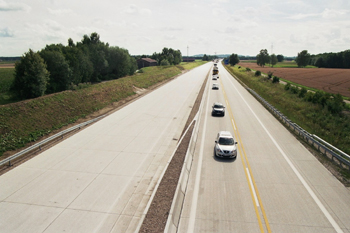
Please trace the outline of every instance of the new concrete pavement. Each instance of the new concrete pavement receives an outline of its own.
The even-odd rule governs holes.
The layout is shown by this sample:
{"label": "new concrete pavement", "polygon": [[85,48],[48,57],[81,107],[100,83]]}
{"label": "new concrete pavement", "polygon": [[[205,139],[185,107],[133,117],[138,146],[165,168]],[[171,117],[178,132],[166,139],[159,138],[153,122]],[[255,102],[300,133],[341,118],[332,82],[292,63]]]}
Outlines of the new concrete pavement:
{"label": "new concrete pavement", "polygon": [[0,232],[47,232],[134,232],[140,221],[143,213],[157,182],[177,143],[193,104],[204,80],[212,64],[207,64],[190,71],[112,114],[44,152],[0,177]]}
{"label": "new concrete pavement", "polygon": [[[178,232],[287,232],[350,232],[350,192],[292,135],[234,79],[229,74],[223,67],[219,65],[220,77],[218,81],[210,80],[203,99],[203,109],[201,113],[199,134],[179,225]],[[238,157],[234,160],[216,159],[213,154],[215,135],[221,130],[228,130],[233,134],[238,142]],[[218,101],[224,103],[226,107],[225,117],[211,117],[211,105]],[[220,90],[212,90],[211,86],[214,81],[220,84]]]}

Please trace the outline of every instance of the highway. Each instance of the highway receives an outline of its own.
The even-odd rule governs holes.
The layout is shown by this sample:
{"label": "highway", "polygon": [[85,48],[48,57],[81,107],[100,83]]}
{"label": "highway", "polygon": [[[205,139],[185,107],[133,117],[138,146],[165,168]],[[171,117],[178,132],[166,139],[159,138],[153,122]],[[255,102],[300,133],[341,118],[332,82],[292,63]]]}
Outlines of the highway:
{"label": "highway", "polygon": [[[202,101],[199,132],[192,166],[187,186],[179,224],[178,232],[286,232],[350,232],[350,191],[339,182],[312,154],[257,101],[219,64],[219,80],[209,80]],[[235,137],[238,144],[238,154],[235,160],[216,159],[213,152],[215,136],[221,130],[230,131]],[[214,102],[222,102],[226,107],[225,117],[211,117],[211,107]],[[219,90],[212,90],[211,85],[215,82],[220,84]]]}
{"label": "highway", "polygon": [[[109,232],[135,232],[140,224],[155,187],[175,148],[197,95],[212,66],[210,62],[184,74],[70,137],[10,171],[0,177],[0,232],[41,232],[45,233],[58,232]],[[214,81],[209,77],[202,101],[198,122],[199,126],[198,139],[195,146],[195,152],[179,222],[178,232],[318,232],[341,232],[350,233],[350,191],[345,187],[286,129],[258,102],[219,64],[220,79]],[[232,160],[215,158],[213,153],[215,136],[221,130],[230,131],[236,138],[238,149],[237,159]],[[226,105],[226,113],[224,117],[211,117],[211,105],[218,101]],[[213,82],[219,83],[219,90],[210,89]]]}
{"label": "highway", "polygon": [[10,233],[15,232],[47,233],[66,232],[76,233],[97,232],[134,232],[139,225],[146,207],[157,183],[175,148],[193,105],[201,87],[212,65],[208,63],[184,74],[81,131],[40,154],[10,171],[0,177],[0,232]]}

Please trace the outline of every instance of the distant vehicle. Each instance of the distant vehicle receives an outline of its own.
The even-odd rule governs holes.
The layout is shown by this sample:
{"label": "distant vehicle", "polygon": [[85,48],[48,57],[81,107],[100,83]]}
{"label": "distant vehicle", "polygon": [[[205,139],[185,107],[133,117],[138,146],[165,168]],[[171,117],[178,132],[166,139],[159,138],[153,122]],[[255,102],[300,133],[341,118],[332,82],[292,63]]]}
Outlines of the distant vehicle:
{"label": "distant vehicle", "polygon": [[217,135],[217,137],[215,141],[214,152],[214,153],[216,157],[227,158],[236,158],[237,156],[237,145],[236,147],[237,141],[236,143],[232,135],[229,131],[220,131]]}
{"label": "distant vehicle", "polygon": [[216,75],[220,72],[219,71],[218,68],[219,67],[215,66],[213,68],[213,73],[211,74]]}
{"label": "distant vehicle", "polygon": [[219,89],[219,85],[217,83],[213,83],[212,88],[214,90],[218,90]]}
{"label": "distant vehicle", "polygon": [[217,102],[213,104],[212,109],[212,116],[216,115],[225,116],[225,106],[221,103]]}
{"label": "distant vehicle", "polygon": [[217,76],[213,75],[212,78],[212,80],[217,80]]}

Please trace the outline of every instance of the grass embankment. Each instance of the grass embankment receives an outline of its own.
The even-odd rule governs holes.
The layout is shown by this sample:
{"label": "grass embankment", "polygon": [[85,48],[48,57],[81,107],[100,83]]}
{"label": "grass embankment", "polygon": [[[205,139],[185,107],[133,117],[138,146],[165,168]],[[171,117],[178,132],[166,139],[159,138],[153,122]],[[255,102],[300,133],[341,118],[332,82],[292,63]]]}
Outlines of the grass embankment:
{"label": "grass embankment", "polygon": [[291,120],[309,132],[317,135],[346,153],[350,154],[350,119],[349,115],[343,113],[339,114],[332,114],[325,108],[320,105],[305,101],[294,94],[285,90],[284,85],[274,84],[265,77],[255,77],[253,72],[247,72],[246,69],[235,67],[227,66],[228,70],[261,96]]}
{"label": "grass embankment", "polygon": [[0,106],[0,157],[5,151],[14,150],[23,147],[28,143],[33,142],[57,129],[74,122],[109,105],[114,102],[119,101],[135,94],[133,86],[140,88],[148,88],[158,83],[171,78],[179,74],[185,69],[190,69],[190,67],[201,65],[203,63],[194,63],[175,66],[161,67],[153,67],[143,68],[143,73],[139,73],[135,75],[93,85],[85,85],[85,88],[72,91],[66,91],[38,98]]}

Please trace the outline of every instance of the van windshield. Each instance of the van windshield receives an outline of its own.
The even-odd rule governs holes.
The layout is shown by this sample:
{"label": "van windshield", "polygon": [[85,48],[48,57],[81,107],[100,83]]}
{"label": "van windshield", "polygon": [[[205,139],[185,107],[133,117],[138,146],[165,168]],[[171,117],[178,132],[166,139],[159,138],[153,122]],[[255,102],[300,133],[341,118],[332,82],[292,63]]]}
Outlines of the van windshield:
{"label": "van windshield", "polygon": [[220,145],[234,145],[234,141],[233,138],[220,138],[218,142]]}

